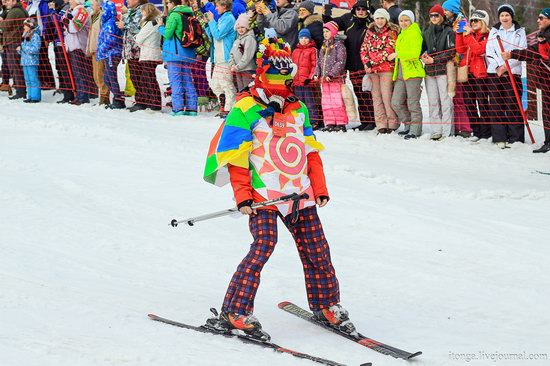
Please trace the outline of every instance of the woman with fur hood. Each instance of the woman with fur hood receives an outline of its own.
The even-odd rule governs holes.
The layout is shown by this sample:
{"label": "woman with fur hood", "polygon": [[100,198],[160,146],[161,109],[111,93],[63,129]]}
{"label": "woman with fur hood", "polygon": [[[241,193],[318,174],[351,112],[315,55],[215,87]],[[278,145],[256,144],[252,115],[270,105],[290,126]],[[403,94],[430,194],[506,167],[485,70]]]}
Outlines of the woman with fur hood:
{"label": "woman with fur hood", "polygon": [[321,83],[322,97],[321,101],[325,125],[323,131],[334,132],[340,131],[346,132],[346,126],[348,119],[342,94],[343,77],[345,77],[345,71],[346,49],[344,42],[345,36],[338,36],[338,26],[333,20],[324,25],[323,33],[325,39],[318,55],[314,76],[314,80],[319,79]]}
{"label": "woman with fur hood", "polygon": [[303,29],[308,29],[311,35],[311,39],[315,42],[317,49],[320,49],[323,43],[324,38],[323,35],[323,20],[321,16],[314,13],[315,9],[315,4],[311,1],[307,0],[300,3],[298,7],[298,27],[301,31]]}
{"label": "woman with fur hood", "polygon": [[392,109],[391,102],[393,87],[392,75],[395,65],[394,61],[395,57],[395,45],[399,29],[396,25],[390,23],[390,15],[387,10],[380,8],[375,11],[374,16],[374,22],[369,25],[361,50],[361,57],[372,84],[372,93],[376,127],[379,134],[393,133],[399,126],[396,113]]}

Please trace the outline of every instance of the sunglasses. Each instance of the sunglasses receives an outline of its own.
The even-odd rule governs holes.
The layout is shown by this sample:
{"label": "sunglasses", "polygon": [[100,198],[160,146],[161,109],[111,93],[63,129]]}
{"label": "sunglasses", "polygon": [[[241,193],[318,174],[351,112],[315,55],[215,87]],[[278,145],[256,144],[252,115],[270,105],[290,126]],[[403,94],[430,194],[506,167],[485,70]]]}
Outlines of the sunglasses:
{"label": "sunglasses", "polygon": [[541,16],[543,15],[539,16],[538,15],[538,20],[542,21],[546,19],[550,19],[545,16]]}
{"label": "sunglasses", "polygon": [[477,19],[472,19],[471,22],[472,24],[475,23],[479,22],[481,20]]}
{"label": "sunglasses", "polygon": [[362,7],[358,7],[357,6],[356,11],[366,11],[369,9]]}
{"label": "sunglasses", "polygon": [[441,15],[437,13],[435,14],[430,14],[430,18],[439,18],[440,16]]}

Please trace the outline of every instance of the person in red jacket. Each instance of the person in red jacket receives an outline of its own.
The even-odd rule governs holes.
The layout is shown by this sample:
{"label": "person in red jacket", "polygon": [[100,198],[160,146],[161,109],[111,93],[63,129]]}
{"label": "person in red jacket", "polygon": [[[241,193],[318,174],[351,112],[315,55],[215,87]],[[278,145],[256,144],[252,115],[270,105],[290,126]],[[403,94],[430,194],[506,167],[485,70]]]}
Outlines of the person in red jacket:
{"label": "person in red jacket", "polygon": [[485,61],[486,46],[489,33],[489,16],[487,12],[483,10],[475,10],[470,19],[470,25],[465,25],[463,33],[456,33],[456,48],[461,57],[460,67],[468,65],[468,81],[463,84],[465,106],[475,140],[482,139],[487,139],[491,137],[491,125],[483,123],[488,119],[489,98],[488,100],[487,68]]}
{"label": "person in red jacket", "polygon": [[[280,218],[295,240],[304,271],[308,303],[315,317],[324,323],[350,333],[355,331],[347,312],[340,304],[339,284],[332,264],[329,246],[315,206],[323,207],[328,203],[329,197],[322,163],[319,153],[324,147],[315,139],[309,120],[307,107],[294,96],[290,87],[296,66],[292,63],[290,46],[275,38],[261,40],[257,57],[257,70],[254,85],[247,93],[242,93],[213,140],[205,169],[205,180],[218,185],[231,183],[238,208],[242,214],[249,215],[249,228],[254,240],[248,253],[240,263],[229,284],[219,316],[208,320],[207,325],[223,331],[239,330],[263,340],[270,338],[253,314],[255,297],[260,283],[261,271],[272,254],[277,242],[277,222]],[[299,194],[305,193],[309,196],[298,201],[255,209],[252,204],[294,193]]]}
{"label": "person in red jacket", "polygon": [[324,127],[322,111],[320,107],[319,90],[318,85],[311,83],[314,73],[317,60],[317,50],[315,41],[312,38],[311,32],[306,27],[299,32],[299,42],[296,49],[292,53],[292,60],[297,67],[297,72],[294,78],[294,92],[297,97],[305,103],[309,111],[309,117],[314,131]]}

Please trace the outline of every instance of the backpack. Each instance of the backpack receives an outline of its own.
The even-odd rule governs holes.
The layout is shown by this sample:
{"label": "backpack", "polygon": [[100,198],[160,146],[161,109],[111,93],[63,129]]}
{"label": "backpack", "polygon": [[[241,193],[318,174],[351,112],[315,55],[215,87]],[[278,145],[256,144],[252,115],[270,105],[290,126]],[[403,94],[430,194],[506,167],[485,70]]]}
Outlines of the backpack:
{"label": "backpack", "polygon": [[180,41],[183,48],[195,48],[199,47],[204,44],[203,33],[203,29],[199,21],[195,16],[181,13],[179,13],[182,18],[182,23],[183,27],[182,38]]}

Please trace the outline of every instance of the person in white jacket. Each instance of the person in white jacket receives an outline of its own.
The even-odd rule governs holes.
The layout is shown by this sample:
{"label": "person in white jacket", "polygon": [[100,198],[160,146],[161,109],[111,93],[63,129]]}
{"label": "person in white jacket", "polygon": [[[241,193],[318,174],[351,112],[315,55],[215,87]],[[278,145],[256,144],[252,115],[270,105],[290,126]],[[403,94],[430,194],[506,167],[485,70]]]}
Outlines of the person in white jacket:
{"label": "person in white jacket", "polygon": [[505,52],[514,49],[522,49],[527,47],[526,31],[514,20],[515,10],[510,4],[499,5],[498,12],[499,22],[491,28],[486,47],[486,56],[490,102],[489,107],[489,112],[493,141],[498,147],[504,149],[508,144],[525,141],[524,124],[520,108],[522,108],[515,95],[512,85],[512,78],[514,78],[520,97],[523,91],[521,78],[522,70],[522,63],[517,60],[508,60],[512,75],[508,75],[508,73],[497,38],[499,35]]}
{"label": "person in white jacket", "polygon": [[146,89],[143,94],[148,97],[143,104],[136,104],[128,110],[132,112],[139,110],[143,110],[148,108],[154,110],[161,110],[162,104],[161,93],[156,76],[156,69],[158,65],[162,63],[161,44],[161,36],[158,30],[159,26],[155,19],[161,14],[154,4],[148,3],[141,6],[142,19],[141,20],[141,28],[135,39],[140,49],[139,63],[140,67],[140,78],[142,86]]}

